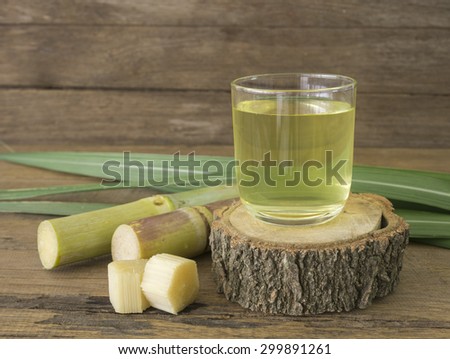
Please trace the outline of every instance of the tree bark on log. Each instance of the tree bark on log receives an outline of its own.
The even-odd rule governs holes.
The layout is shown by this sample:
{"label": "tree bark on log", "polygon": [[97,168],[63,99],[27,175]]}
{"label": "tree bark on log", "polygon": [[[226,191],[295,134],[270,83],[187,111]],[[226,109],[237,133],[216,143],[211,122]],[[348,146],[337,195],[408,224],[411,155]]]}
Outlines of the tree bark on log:
{"label": "tree bark on log", "polygon": [[240,202],[216,210],[210,237],[212,256],[212,270],[219,292],[224,293],[227,299],[255,311],[293,315],[303,315],[347,311],[357,308],[365,308],[377,297],[382,297],[390,293],[398,283],[404,252],[408,242],[409,232],[407,223],[393,212],[392,204],[383,197],[371,194],[351,194],[343,211],[338,217],[324,224],[312,226],[281,226],[265,223],[252,217]]}

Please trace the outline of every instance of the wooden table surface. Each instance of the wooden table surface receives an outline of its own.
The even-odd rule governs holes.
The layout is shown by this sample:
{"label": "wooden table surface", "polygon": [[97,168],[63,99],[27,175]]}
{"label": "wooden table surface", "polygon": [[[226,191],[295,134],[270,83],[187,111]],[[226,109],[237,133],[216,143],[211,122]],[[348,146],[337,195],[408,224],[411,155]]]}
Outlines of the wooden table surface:
{"label": "wooden table surface", "polygon": [[[246,310],[217,294],[210,270],[211,261],[208,253],[197,258],[199,269],[201,288],[198,300],[177,316],[150,309],[142,314],[125,315],[115,314],[109,302],[107,284],[107,265],[112,259],[108,256],[50,271],[43,270],[39,260],[36,245],[36,229],[40,221],[50,217],[40,215],[0,214],[0,317],[0,337],[7,338],[373,338],[450,338],[450,250],[411,243],[406,251],[399,285],[391,295],[377,300],[367,309],[348,312],[302,317],[267,315]],[[355,155],[356,163],[445,171],[450,169],[450,149],[397,149],[357,148]],[[0,162],[0,188],[10,188],[96,182],[94,179],[62,174]],[[80,147],[16,146],[15,151],[46,150],[70,150],[121,151],[125,150],[170,153],[179,148],[171,147]],[[58,197],[64,199],[125,202],[147,194],[144,189],[131,191]],[[232,154],[232,147],[195,147],[198,154]],[[184,153],[195,148],[181,148]]]}

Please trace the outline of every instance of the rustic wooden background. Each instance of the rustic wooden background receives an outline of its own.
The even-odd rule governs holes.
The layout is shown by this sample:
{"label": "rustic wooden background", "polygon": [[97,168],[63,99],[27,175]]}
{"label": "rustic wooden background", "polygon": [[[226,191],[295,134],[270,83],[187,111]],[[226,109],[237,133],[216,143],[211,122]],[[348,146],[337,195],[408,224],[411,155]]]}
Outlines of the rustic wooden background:
{"label": "rustic wooden background", "polygon": [[236,1],[232,0],[148,0],[0,0],[0,140],[12,146],[19,144],[166,144],[205,145],[214,144],[232,144],[229,84],[233,79],[245,75],[270,72],[324,72],[346,74],[358,80],[356,146],[363,147],[449,147],[450,121],[448,116],[450,108],[450,2],[446,0],[384,0],[374,1],[352,0],[289,0],[285,1],[257,0]]}
{"label": "rustic wooden background", "polygon": [[[66,150],[163,152],[199,150],[202,154],[233,155],[229,83],[239,76],[270,72],[325,72],[346,74],[359,80],[358,94],[355,163],[450,172],[450,66],[450,0],[316,0],[208,0],[0,0],[0,151]],[[176,317],[151,309],[142,315],[121,316],[114,313],[108,299],[106,265],[112,259],[106,257],[52,271],[43,270],[37,254],[36,227],[49,216],[0,213],[0,338],[56,338],[182,338],[189,337],[268,338],[450,338],[450,250],[413,243],[407,247],[399,286],[392,295],[376,300],[370,308],[346,313],[296,318],[249,312],[215,292],[208,254],[198,258],[202,286],[198,302]],[[34,187],[90,182],[95,180],[0,162],[0,188]],[[124,202],[149,194],[142,189],[137,192],[59,196],[61,200]]]}

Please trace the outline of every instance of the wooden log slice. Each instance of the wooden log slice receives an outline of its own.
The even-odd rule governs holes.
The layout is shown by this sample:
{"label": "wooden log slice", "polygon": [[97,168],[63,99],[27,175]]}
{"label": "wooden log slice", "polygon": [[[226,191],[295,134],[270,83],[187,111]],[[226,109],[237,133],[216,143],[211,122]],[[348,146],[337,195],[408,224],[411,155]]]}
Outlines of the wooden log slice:
{"label": "wooden log slice", "polygon": [[392,204],[381,196],[370,194],[351,194],[343,211],[338,217],[324,224],[308,226],[283,226],[266,223],[252,217],[239,201],[229,206],[216,210],[210,237],[212,256],[212,270],[219,292],[224,293],[227,299],[255,311],[293,315],[300,315],[347,311],[357,308],[365,308],[377,297],[382,297],[390,293],[398,283],[404,251],[408,242],[409,231],[407,223],[393,212]]}

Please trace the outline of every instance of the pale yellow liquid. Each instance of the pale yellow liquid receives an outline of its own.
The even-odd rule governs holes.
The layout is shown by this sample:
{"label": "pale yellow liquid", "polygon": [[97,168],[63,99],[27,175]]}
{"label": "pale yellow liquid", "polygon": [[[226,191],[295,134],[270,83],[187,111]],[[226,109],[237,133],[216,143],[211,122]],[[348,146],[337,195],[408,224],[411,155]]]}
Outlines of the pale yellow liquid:
{"label": "pale yellow liquid", "polygon": [[[344,102],[316,99],[297,99],[285,99],[280,103],[276,99],[245,101],[238,104],[237,108],[233,108],[233,121],[235,156],[241,166],[246,160],[257,160],[260,165],[248,167],[246,172],[242,166],[237,169],[237,178],[241,199],[255,216],[270,222],[292,224],[297,223],[301,224],[320,223],[335,217],[342,209],[349,194],[351,184],[354,134],[354,108]],[[278,167],[272,167],[269,171],[260,166],[266,152],[270,152],[270,158],[278,163],[285,161],[293,161],[281,171]],[[338,168],[339,181],[336,176],[326,177],[326,173],[342,159],[346,163]],[[307,171],[308,175],[304,182],[297,183],[305,174],[305,163],[312,164]],[[269,172],[275,184],[264,180]],[[326,151],[333,151],[328,153],[328,167],[326,163],[327,157]],[[296,178],[294,172],[300,172],[300,176]],[[244,186],[242,181],[252,182]],[[254,173],[249,176],[249,169]]]}

